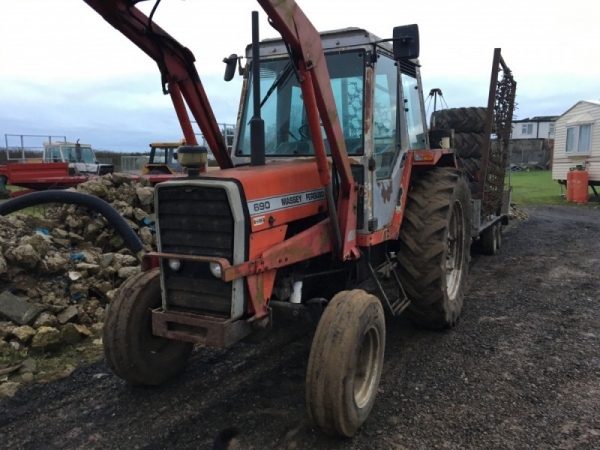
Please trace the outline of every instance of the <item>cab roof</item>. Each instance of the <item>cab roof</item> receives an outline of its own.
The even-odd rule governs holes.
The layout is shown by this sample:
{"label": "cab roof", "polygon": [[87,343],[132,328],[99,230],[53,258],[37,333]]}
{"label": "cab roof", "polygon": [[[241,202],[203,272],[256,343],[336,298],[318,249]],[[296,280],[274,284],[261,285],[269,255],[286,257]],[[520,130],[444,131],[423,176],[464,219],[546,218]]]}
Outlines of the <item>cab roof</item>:
{"label": "cab roof", "polygon": [[[322,40],[322,44],[325,51],[333,49],[345,49],[351,47],[370,45],[380,41],[380,38],[364,29],[356,27],[347,28],[325,31],[320,33]],[[269,38],[261,40],[260,47],[260,57],[272,56],[287,55],[287,51],[282,38]],[[392,45],[388,42],[384,42],[378,44],[392,53]],[[251,59],[251,43],[246,48],[246,56]]]}

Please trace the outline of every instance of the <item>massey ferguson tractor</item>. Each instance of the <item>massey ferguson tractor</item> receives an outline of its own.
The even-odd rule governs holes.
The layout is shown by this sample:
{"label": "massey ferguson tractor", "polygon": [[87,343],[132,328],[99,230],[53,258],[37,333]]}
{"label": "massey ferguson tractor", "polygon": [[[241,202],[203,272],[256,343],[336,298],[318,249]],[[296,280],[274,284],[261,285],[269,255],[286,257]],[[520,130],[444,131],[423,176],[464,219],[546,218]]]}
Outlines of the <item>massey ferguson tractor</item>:
{"label": "massey ferguson tractor", "polygon": [[[158,63],[165,94],[170,94],[187,143],[178,149],[178,159],[190,176],[158,184],[155,193],[158,251],[143,255],[142,271],[122,284],[107,312],[103,340],[107,363],[117,375],[132,385],[158,385],[183,372],[194,345],[222,347],[265,339],[274,321],[287,311],[319,319],[310,353],[306,381],[306,402],[310,418],[323,432],[350,437],[364,423],[373,407],[382,371],[386,334],[385,316],[396,318],[403,313],[419,325],[437,329],[456,325],[464,300],[472,240],[480,241],[487,252],[495,252],[506,215],[502,213],[504,173],[515,83],[499,52],[495,54],[489,107],[468,128],[481,135],[478,170],[466,170],[451,145],[459,125],[470,117],[466,108],[443,115],[445,127],[427,130],[419,61],[418,25],[395,27],[391,38],[382,39],[358,27],[319,34],[294,0],[257,0],[281,38],[259,41],[258,12],[253,13],[253,37],[244,59],[235,55],[225,58],[227,81],[240,72],[244,80],[236,133],[231,152],[224,140],[196,70],[193,54],[151,20],[159,0],[148,17],[135,7],[136,0],[85,0],[87,4]],[[222,170],[206,172],[207,149],[197,145],[186,103]],[[364,291],[365,282],[374,287],[375,296]]]}

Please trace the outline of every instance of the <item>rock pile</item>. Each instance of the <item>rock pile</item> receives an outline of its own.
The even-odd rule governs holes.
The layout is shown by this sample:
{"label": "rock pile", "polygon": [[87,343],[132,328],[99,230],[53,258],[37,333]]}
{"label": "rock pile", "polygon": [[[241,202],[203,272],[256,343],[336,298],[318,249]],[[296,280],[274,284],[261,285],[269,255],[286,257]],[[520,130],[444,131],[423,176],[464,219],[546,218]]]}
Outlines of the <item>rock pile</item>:
{"label": "rock pile", "polygon": [[520,210],[513,206],[511,206],[509,212],[509,218],[512,219],[525,220],[529,218],[529,214],[527,212]]}
{"label": "rock pile", "polygon": [[[99,337],[107,305],[114,296],[116,288],[127,278],[139,271],[139,262],[125,246],[124,242],[103,217],[87,208],[71,205],[52,205],[33,211],[25,211],[0,218],[0,355],[5,356],[15,352],[44,351],[56,349],[66,344],[74,344],[89,336]],[[148,251],[155,249],[156,242],[153,210],[154,188],[143,182],[136,182],[122,174],[110,174],[78,185],[75,190],[102,198],[114,206],[137,233]]]}

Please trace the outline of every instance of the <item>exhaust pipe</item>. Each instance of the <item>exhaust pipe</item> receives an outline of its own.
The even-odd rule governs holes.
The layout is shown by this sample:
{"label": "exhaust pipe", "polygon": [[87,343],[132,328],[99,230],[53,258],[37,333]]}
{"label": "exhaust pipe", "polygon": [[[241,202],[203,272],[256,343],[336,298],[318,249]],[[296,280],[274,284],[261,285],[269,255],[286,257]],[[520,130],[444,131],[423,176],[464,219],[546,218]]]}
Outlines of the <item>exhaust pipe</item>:
{"label": "exhaust pipe", "polygon": [[265,165],[265,135],[264,122],[261,117],[260,110],[261,97],[260,86],[260,63],[259,40],[259,28],[258,11],[252,11],[252,63],[253,85],[253,116],[250,122],[251,154],[251,166],[258,166]]}

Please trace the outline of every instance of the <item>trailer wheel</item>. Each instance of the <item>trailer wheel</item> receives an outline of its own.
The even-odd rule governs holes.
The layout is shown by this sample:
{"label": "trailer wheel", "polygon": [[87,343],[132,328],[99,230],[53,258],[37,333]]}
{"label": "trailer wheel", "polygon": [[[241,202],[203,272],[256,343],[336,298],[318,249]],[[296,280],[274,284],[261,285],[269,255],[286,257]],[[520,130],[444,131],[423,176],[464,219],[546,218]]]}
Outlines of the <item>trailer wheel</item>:
{"label": "trailer wheel", "polygon": [[158,268],[147,272],[140,273],[128,279],[119,288],[107,311],[103,332],[103,344],[106,361],[115,374],[130,384],[150,386],[159,385],[184,371],[189,356],[193,348],[193,344],[157,337],[152,334],[151,309],[160,307],[161,303],[160,276]]}
{"label": "trailer wheel", "polygon": [[483,107],[462,107],[458,108],[451,108],[437,111],[432,114],[432,124],[435,117],[435,125],[437,129],[442,129],[447,130],[452,129],[457,133],[484,133],[487,112],[487,108]]}
{"label": "trailer wheel", "polygon": [[499,249],[501,248],[502,240],[502,235],[503,231],[502,224],[501,222],[497,222],[496,226],[497,228],[497,248]]}
{"label": "trailer wheel", "polygon": [[497,222],[491,226],[487,228],[482,232],[481,237],[481,243],[482,253],[488,255],[495,255],[497,252],[499,247],[498,238]]}
{"label": "trailer wheel", "polygon": [[470,244],[471,210],[469,188],[466,180],[459,170],[447,168],[435,168],[422,174],[413,181],[412,189],[409,193],[400,234],[398,258],[400,263],[399,276],[402,284],[411,303],[406,312],[410,319],[419,324],[431,328],[453,327],[458,321],[463,303],[467,280]]}
{"label": "trailer wheel", "polygon": [[367,419],[373,406],[377,392],[383,365],[385,341],[385,328],[384,313],[381,303],[376,297],[361,290],[352,290],[339,292],[327,306],[318,324],[311,348],[307,372],[306,389],[306,398],[308,413],[312,421],[327,434],[351,437]]}

